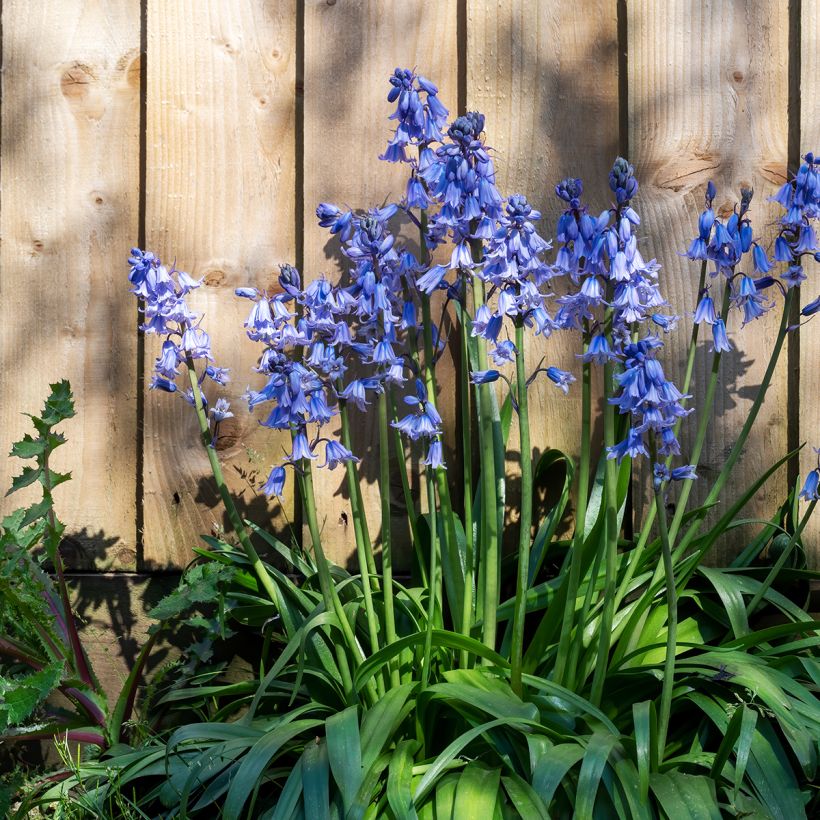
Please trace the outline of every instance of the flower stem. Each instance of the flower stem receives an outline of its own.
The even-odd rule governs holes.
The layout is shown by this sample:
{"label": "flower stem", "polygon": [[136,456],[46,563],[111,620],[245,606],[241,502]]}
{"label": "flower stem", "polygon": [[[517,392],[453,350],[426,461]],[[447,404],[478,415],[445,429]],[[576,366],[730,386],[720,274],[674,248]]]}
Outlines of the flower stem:
{"label": "flower stem", "polygon": [[676,560],[684,554],[689,545],[698,533],[700,525],[705,517],[709,508],[717,501],[724,486],[741,454],[769,387],[788,332],[791,307],[796,289],[792,288],[787,294],[784,303],[779,330],[767,368],[745,422],[735,443],[704,503],[702,511],[695,516],[680,542],[675,546],[670,534],[674,549],[674,556]]}
{"label": "flower stem", "polygon": [[438,591],[439,577],[437,562],[438,545],[437,540],[435,485],[432,473],[428,470],[426,474],[426,480],[430,536],[430,545],[428,597],[427,622],[425,628],[425,637],[421,676],[421,691],[423,692],[427,687],[429,680],[432,650],[432,635],[435,616],[437,599],[441,599]]}
{"label": "flower stem", "polygon": [[523,322],[517,320],[515,329],[516,347],[516,379],[519,425],[521,488],[517,580],[512,629],[511,650],[511,683],[513,691],[521,697],[522,691],[522,667],[526,602],[530,557],[532,511],[532,458],[530,440],[526,370],[525,366],[524,329]]}
{"label": "flower stem", "polygon": [[[497,636],[497,610],[499,602],[500,582],[499,520],[497,502],[496,462],[492,413],[491,384],[477,385],[480,451],[482,515],[481,530],[481,560],[484,585],[482,600],[482,641],[488,648],[495,649]],[[473,284],[474,310],[478,309],[486,300],[484,281],[474,275]],[[488,370],[487,340],[477,337],[477,370]],[[471,244],[474,262],[480,262],[482,257],[481,241],[473,240]]]}
{"label": "flower stem", "polygon": [[663,761],[670,718],[673,691],[678,618],[677,607],[677,594],[672,554],[662,490],[663,485],[659,483],[655,488],[655,504],[660,535],[666,586],[667,607],[668,611],[667,624],[666,656],[664,666],[658,729],[658,753],[657,757],[659,764]]}
{"label": "flower stem", "polygon": [[[689,462],[697,467],[710,423],[719,375],[722,353],[716,349],[713,354],[711,373],[704,400],[704,407],[700,417],[699,423]],[[687,480],[682,487],[673,519],[669,528],[670,543],[674,543],[687,507],[688,499],[693,486],[693,481]],[[724,290],[721,317],[725,323],[729,308],[730,287],[727,280]]]}
{"label": "flower stem", "polygon": [[[364,507],[360,486],[354,462],[349,460],[345,464],[351,510],[354,527],[354,535],[357,547],[357,555],[364,586],[377,592],[379,588],[379,582]],[[343,399],[339,399],[339,412],[341,424],[341,443],[346,449],[351,450],[351,438],[349,416],[347,402]],[[336,389],[342,388],[340,383]]]}
{"label": "flower stem", "polygon": [[[380,589],[373,559],[371,544],[363,510],[359,484],[356,474],[355,463],[349,459],[345,464],[357,552],[357,558],[362,579],[362,590],[372,653],[381,649],[378,636],[379,622],[373,603],[373,592]],[[340,400],[341,440],[344,447],[350,449],[350,434],[347,404],[344,400]],[[379,676],[376,681],[380,697],[385,691],[383,679]]]}
{"label": "flower stem", "polygon": [[[461,634],[470,637],[474,620],[474,601],[475,569],[473,519],[472,434],[472,421],[469,379],[469,328],[466,320],[467,300],[467,282],[464,276],[461,289],[462,309],[460,325],[460,351],[459,366],[461,413],[464,525],[465,535],[465,576],[463,606],[461,622]],[[470,661],[467,650],[461,650],[460,666],[465,669]]]}
{"label": "flower stem", "polygon": [[[605,503],[605,542],[604,547],[605,581],[597,657],[591,692],[591,702],[596,706],[600,704],[607,670],[614,611],[615,583],[617,554],[618,526],[617,493],[618,468],[615,460],[607,457],[608,448],[615,444],[615,408],[609,401],[613,391],[614,371],[612,363],[608,361],[604,366],[604,452],[602,456],[606,458],[604,483]],[[605,323],[607,339],[611,342],[613,309],[608,307]],[[594,576],[589,583],[594,584]]]}
{"label": "flower stem", "polygon": [[[567,667],[570,640],[575,619],[576,603],[580,584],[585,522],[588,499],[591,453],[591,364],[585,361],[582,367],[582,411],[581,448],[578,480],[575,531],[573,535],[571,561],[563,616],[555,666],[554,680],[559,685],[567,685],[573,671]],[[589,334],[585,331],[584,340],[584,353],[588,348]]]}
{"label": "flower stem", "polygon": [[[390,499],[390,465],[388,401],[387,389],[383,389],[378,398],[379,445],[380,469],[380,490],[381,512],[383,589],[385,612],[385,639],[388,646],[396,641],[393,580],[393,566]],[[400,683],[398,660],[393,658],[389,663],[391,687],[398,687]]]}
{"label": "flower stem", "polygon": [[[615,603],[616,612],[627,592],[636,570],[641,563],[645,547],[650,535],[655,519],[655,506],[653,505],[647,510],[644,522],[635,547],[631,552],[625,573],[617,591]],[[684,396],[688,394],[691,384],[696,356],[700,325],[693,322],[682,389]],[[707,263],[704,259],[701,266],[699,282],[697,291],[698,299],[704,289],[707,269]],[[674,426],[675,435],[678,435],[683,419],[679,418]],[[680,402],[682,407],[686,406],[687,401],[684,397]],[[666,461],[668,467],[671,463],[671,454]]]}
{"label": "flower stem", "polygon": [[[313,546],[321,592],[326,611],[334,613],[337,619],[344,639],[358,666],[364,658],[342,604],[330,572],[329,565],[323,550],[316,512],[311,463],[309,459],[301,459],[299,479],[304,509]],[[345,691],[352,691],[352,684],[345,654],[342,647],[336,643],[336,655]],[[377,697],[376,687],[372,677],[367,684],[370,695],[375,703]]]}
{"label": "flower stem", "polygon": [[754,595],[747,608],[747,617],[751,617],[782,569],[792,552],[812,514],[817,503],[816,499],[812,500],[785,548],[767,575],[759,590]]}
{"label": "flower stem", "polygon": [[279,600],[274,582],[261,560],[252,543],[225,482],[220,463],[212,439],[210,428],[204,407],[201,390],[196,372],[194,361],[190,353],[186,352],[186,367],[191,385],[195,408],[199,424],[202,444],[206,451],[217,488],[228,515],[229,520],[251,565],[258,580],[271,601],[275,603]]}
{"label": "flower stem", "polygon": [[[413,497],[407,472],[407,458],[403,441],[399,430],[391,425],[394,447],[399,463],[399,474],[401,482],[404,501],[410,533],[414,549],[418,560],[421,585],[426,586],[427,582],[426,577],[427,569],[422,559],[420,534],[418,530],[416,505]],[[391,394],[390,411],[393,422],[398,420],[396,408],[395,396]]]}

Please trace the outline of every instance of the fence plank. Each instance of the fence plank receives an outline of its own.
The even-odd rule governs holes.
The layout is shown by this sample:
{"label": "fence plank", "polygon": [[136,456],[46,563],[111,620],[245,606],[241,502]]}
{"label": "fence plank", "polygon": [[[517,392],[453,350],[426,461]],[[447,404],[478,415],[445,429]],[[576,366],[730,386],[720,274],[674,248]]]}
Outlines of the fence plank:
{"label": "fence plank", "polygon": [[[342,269],[325,229],[318,227],[314,213],[317,204],[326,201],[360,209],[380,205],[387,199],[397,202],[403,196],[406,177],[403,168],[378,161],[390,135],[391,125],[387,118],[394,108],[386,100],[389,76],[396,66],[414,67],[439,86],[441,99],[453,112],[456,107],[457,71],[456,0],[443,0],[433,3],[415,0],[377,4],[356,0],[307,0],[305,7],[305,137],[304,152],[305,280],[309,280],[324,272],[334,279]],[[343,563],[355,550],[342,471],[314,471],[320,523],[328,555]],[[361,474],[370,530],[375,537],[379,530],[377,427],[374,412],[354,420],[354,451],[362,457]],[[454,377],[451,363],[443,360],[438,367],[440,384],[444,385],[442,413],[447,431],[455,431]],[[403,519],[401,488],[397,474],[391,497],[396,499],[397,528]]]}
{"label": "fence plank", "polygon": [[[800,152],[813,151],[816,157],[820,152],[820,44],[820,8],[817,3],[803,2],[800,31],[801,43],[801,83],[800,87],[801,135]],[[812,448],[820,447],[820,373],[817,364],[820,353],[820,323],[815,319],[800,332],[799,404],[799,440],[806,445],[801,455],[801,477],[817,466],[817,455]],[[820,566],[820,514],[815,514],[806,529],[803,540],[807,548],[809,565],[816,569]],[[801,302],[804,306],[820,296],[820,265],[813,261],[807,261],[805,267],[808,278],[801,288]]]}
{"label": "fence plank", "polygon": [[[609,204],[608,171],[618,151],[617,20],[615,0],[601,0],[582,6],[556,2],[530,3],[525,0],[469,0],[467,10],[467,81],[468,109],[477,109],[486,115],[487,142],[494,147],[498,183],[503,196],[522,192],[543,215],[539,228],[544,238],[551,238],[563,207],[553,191],[556,183],[569,176],[583,178],[587,200],[600,210]],[[561,332],[547,339],[531,337],[526,358],[531,369],[545,356],[544,363],[577,373],[579,380],[566,397],[545,378],[536,379],[530,390],[531,436],[534,457],[553,447],[577,457],[580,451],[581,406],[580,369],[575,355],[581,351],[579,335]],[[508,476],[519,473],[516,420],[512,423]],[[509,502],[516,504],[513,485]]]}
{"label": "fence plank", "polygon": [[[696,4],[679,0],[663,4],[642,0],[628,3],[629,157],[636,167],[642,186],[637,205],[649,236],[643,256],[661,261],[663,291],[679,315],[695,309],[699,267],[678,256],[695,236],[706,183],[712,178],[717,186],[716,208],[728,213],[739,199],[740,185],[755,187],[752,217],[756,235],[770,245],[777,208],[766,200],[784,180],[787,156],[787,92],[788,4],[776,1]],[[742,331],[734,315],[729,332],[738,349],[724,356],[716,403],[693,496],[702,499],[734,444],[766,366],[779,318],[779,309]],[[784,357],[742,458],[726,490],[723,506],[786,450],[786,370]],[[771,514],[786,488],[784,470],[746,508],[749,516]],[[668,341],[665,363],[669,373],[680,381],[687,347],[688,321]],[[700,406],[710,366],[709,343],[701,343],[694,378],[695,405]],[[710,557],[720,564],[731,558],[741,541],[725,539]],[[683,459],[688,455],[696,426],[692,418],[683,425]],[[644,499],[635,497],[639,512]]]}
{"label": "fence plank", "polygon": [[[296,1],[280,3],[162,2],[151,0],[148,5],[147,153],[146,242],[159,255],[205,281],[194,301],[196,310],[203,312],[218,364],[232,368],[232,383],[221,393],[231,399],[236,416],[223,423],[218,446],[229,488],[240,498],[241,511],[258,521],[282,524],[280,505],[267,503],[254,489],[283,450],[282,436],[273,436],[248,414],[239,397],[247,385],[260,379],[250,371],[260,352],[245,338],[242,326],[250,303],[233,298],[233,289],[243,284],[272,289],[280,262],[294,261]],[[149,392],[146,398],[145,443],[145,569],[185,566],[198,535],[228,523],[217,500],[206,457],[198,442],[195,417],[183,402]],[[146,340],[145,367],[148,376],[158,351],[154,338]]]}
{"label": "fence plank", "polygon": [[[73,471],[73,480],[55,490],[59,516],[66,523],[70,565],[86,568],[132,569],[136,560],[136,342],[133,298],[111,272],[118,260],[125,259],[138,224],[140,38],[138,0],[114,0],[107,4],[69,0],[56,5],[42,0],[8,0],[2,7],[2,195],[0,270],[0,348],[3,358],[0,373],[0,449],[4,454],[31,424],[20,412],[38,412],[48,394],[48,383],[69,377],[75,394],[78,416],[63,426],[70,442],[56,454],[54,468]],[[21,462],[9,459],[0,465],[0,486],[5,490]],[[25,500],[22,493],[1,502],[4,514]]]}

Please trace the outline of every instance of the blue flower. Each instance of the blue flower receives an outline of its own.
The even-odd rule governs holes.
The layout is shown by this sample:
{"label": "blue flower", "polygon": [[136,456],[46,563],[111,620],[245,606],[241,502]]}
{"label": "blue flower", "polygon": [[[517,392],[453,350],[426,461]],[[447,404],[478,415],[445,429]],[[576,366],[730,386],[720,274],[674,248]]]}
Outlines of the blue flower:
{"label": "blue flower", "polygon": [[470,377],[473,384],[488,384],[497,381],[500,376],[499,371],[491,369],[487,370],[479,371],[472,371]]}
{"label": "blue flower", "polygon": [[263,493],[268,497],[273,496],[281,497],[283,493],[286,477],[285,467],[281,466],[277,466],[272,469],[266,482],[260,488]]}
{"label": "blue flower", "polygon": [[409,145],[421,146],[434,141],[439,142],[442,138],[442,131],[449,113],[439,100],[437,87],[428,80],[408,69],[396,68],[389,80],[391,87],[387,98],[389,102],[397,102],[397,109],[389,118],[397,121],[397,127],[385,153],[379,158],[392,162],[410,162],[404,149]]}
{"label": "blue flower", "polygon": [[733,349],[727,337],[724,320],[718,317],[712,325],[713,339],[713,350],[716,352],[728,352]]}
{"label": "blue flower", "polygon": [[340,464],[348,462],[357,462],[360,460],[350,451],[337,441],[330,439],[326,442],[325,456],[326,460],[322,466],[332,470]]}
{"label": "blue flower", "polygon": [[577,380],[570,372],[562,370],[554,366],[550,366],[546,370],[547,377],[567,395],[569,384]]}
{"label": "blue flower", "polygon": [[820,468],[816,468],[808,473],[803,488],[798,496],[808,501],[815,501],[820,500],[820,495],[817,490],[820,486]]}
{"label": "blue flower", "polygon": [[219,398],[209,412],[214,421],[218,423],[234,416],[234,415],[230,410],[230,405],[227,399],[223,398]]}

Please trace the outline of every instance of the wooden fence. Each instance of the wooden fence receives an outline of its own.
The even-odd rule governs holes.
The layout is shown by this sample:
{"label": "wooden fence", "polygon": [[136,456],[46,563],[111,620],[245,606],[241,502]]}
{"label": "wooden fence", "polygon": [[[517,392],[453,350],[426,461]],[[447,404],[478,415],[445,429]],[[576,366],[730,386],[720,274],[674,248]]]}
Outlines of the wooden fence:
{"label": "wooden fence", "polygon": [[[257,353],[241,332],[247,304],[232,297],[239,285],[272,286],[280,262],[294,262],[309,278],[336,267],[312,212],[320,200],[365,207],[402,195],[402,169],[377,162],[390,132],[387,78],[395,66],[413,66],[437,83],[449,109],[484,111],[502,192],[524,192],[543,212],[548,236],[560,207],[551,189],[562,176],[583,176],[591,199],[608,204],[607,170],[618,152],[627,154],[639,174],[644,256],[659,258],[664,291],[678,313],[693,309],[698,270],[679,255],[693,235],[706,181],[716,181],[720,209],[732,209],[741,183],[755,187],[753,215],[758,234],[770,242],[777,208],[766,201],[804,150],[820,150],[820,3],[810,0],[375,0],[6,0],[2,5],[2,107],[0,231],[0,450],[7,451],[28,425],[21,412],[40,408],[50,382],[67,376],[75,391],[79,416],[65,426],[70,441],[56,468],[73,470],[74,479],[55,492],[79,568],[154,571],[185,566],[200,535],[224,524],[190,409],[174,397],[145,390],[157,341],[138,339],[136,306],[126,282],[128,248],[139,243],[205,280],[195,305],[205,313],[216,357],[234,373],[226,394],[236,403],[237,416],[223,426],[218,445],[229,482],[248,516],[283,527],[293,514],[253,491],[284,446],[240,407]],[[794,336],[738,471],[736,487],[745,484],[797,441],[820,446],[820,328]],[[733,336],[739,348],[727,357],[700,473],[707,482],[732,446],[765,366],[777,322],[772,316]],[[534,446],[578,451],[578,390],[565,398],[551,386],[537,386]],[[321,518],[331,554],[343,560],[353,543],[338,471],[319,476]],[[543,345],[551,364],[574,368],[576,339],[558,334]],[[770,515],[787,487],[785,470],[753,501],[750,516]],[[686,331],[668,337],[668,371],[678,374]],[[801,297],[808,302],[820,293],[817,271],[811,271]],[[708,366],[705,348],[695,367],[695,391],[702,387]],[[444,390],[444,417],[454,428],[455,396]],[[4,487],[20,466],[8,460],[0,471]],[[367,491],[377,533],[376,486],[371,480]],[[818,523],[807,536],[816,564]],[[373,430],[365,426],[358,445],[370,448]],[[815,459],[809,445],[803,453],[804,471]]]}

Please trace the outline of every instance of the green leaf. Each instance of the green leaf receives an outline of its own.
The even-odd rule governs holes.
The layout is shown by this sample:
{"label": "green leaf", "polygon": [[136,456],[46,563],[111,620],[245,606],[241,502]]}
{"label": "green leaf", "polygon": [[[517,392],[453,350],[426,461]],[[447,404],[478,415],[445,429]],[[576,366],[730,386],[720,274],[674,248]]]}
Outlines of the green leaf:
{"label": "green leaf", "polygon": [[413,757],[420,745],[417,740],[404,740],[399,743],[390,761],[387,784],[387,799],[391,809],[397,820],[417,820],[418,816],[413,804],[412,783]]}
{"label": "green leaf", "polygon": [[427,770],[418,784],[414,797],[414,802],[417,809],[422,803],[439,776],[445,771],[452,760],[474,740],[490,730],[497,727],[504,726],[509,727],[517,724],[521,726],[532,726],[532,722],[514,718],[504,718],[489,721],[463,733],[447,746],[436,758]]}
{"label": "green leaf", "polygon": [[491,818],[494,812],[500,784],[500,771],[496,769],[491,769],[474,762],[466,767],[460,776],[456,790],[453,814],[454,818]]}
{"label": "green leaf", "polygon": [[327,718],[326,727],[326,735],[330,768],[334,778],[339,787],[342,797],[345,812],[347,812],[355,798],[363,778],[361,742],[359,730],[358,709],[355,705]]}
{"label": "green leaf", "polygon": [[454,814],[456,791],[459,780],[459,774],[451,773],[442,778],[437,785],[435,795],[435,820],[458,820]]}
{"label": "green leaf", "polygon": [[516,773],[502,777],[502,782],[509,798],[516,810],[522,818],[544,820],[549,820],[549,814],[546,804],[532,786]]}
{"label": "green leaf", "polygon": [[636,760],[638,773],[640,798],[645,804],[648,799],[649,783],[649,773],[656,768],[657,762],[655,734],[656,730],[656,719],[652,702],[647,700],[632,705],[634,729],[634,737],[636,749]]}
{"label": "green leaf", "polygon": [[362,721],[361,732],[362,764],[365,770],[369,770],[381,754],[382,750],[399,722],[405,713],[405,708],[414,684],[408,683],[388,690],[383,698],[365,713]]}
{"label": "green leaf", "polygon": [[30,467],[24,467],[22,473],[12,479],[12,487],[7,491],[6,496],[35,482],[39,479],[41,472],[40,468]]}
{"label": "green leaf", "polygon": [[601,778],[609,757],[619,740],[618,735],[597,732],[590,737],[585,749],[578,782],[577,797],[575,816],[579,820],[591,820]]}
{"label": "green leaf", "polygon": [[714,587],[720,598],[736,639],[749,634],[749,627],[745,604],[741,590],[735,579],[730,575],[719,570],[707,567],[700,567],[699,571]]}
{"label": "green leaf", "polygon": [[304,752],[290,773],[278,798],[271,820],[291,820],[294,816],[302,794],[302,769],[304,756]]}
{"label": "green leaf", "polygon": [[[251,747],[239,766],[229,788],[223,809],[224,820],[238,820],[249,797],[256,787],[259,779],[272,760],[284,745],[294,738],[315,728],[322,725],[322,721],[314,719],[306,719],[283,723],[267,733]],[[326,766],[327,760],[327,747],[322,745],[324,761]],[[307,748],[318,748],[317,744],[310,742]]]}
{"label": "green leaf", "polygon": [[[357,671],[354,680],[354,687],[358,693],[374,675],[394,657],[401,653],[405,649],[424,644],[426,632],[419,632],[400,639],[376,652],[363,662]],[[432,634],[432,645],[438,647],[444,647],[456,650],[465,650],[473,655],[487,659],[500,668],[509,668],[509,662],[503,657],[476,640],[462,635],[444,630],[433,629]]]}
{"label": "green leaf", "polygon": [[33,439],[30,435],[26,434],[20,441],[13,443],[10,455],[22,459],[26,459],[42,455],[46,450],[46,442],[39,439]]}
{"label": "green leaf", "polygon": [[23,724],[31,715],[35,708],[40,704],[59,686],[63,672],[63,663],[53,663],[36,672],[20,677],[8,678],[0,676],[0,731]]}
{"label": "green leaf", "polygon": [[662,774],[652,774],[651,779],[651,787],[660,805],[667,817],[677,820],[721,820],[721,814],[716,795],[714,782],[706,776],[692,775],[673,770]]}
{"label": "green leaf", "polygon": [[578,743],[565,743],[556,745],[547,750],[537,761],[533,770],[532,785],[547,806],[551,803],[555,792],[570,770],[583,758],[585,750],[583,746]]}
{"label": "green leaf", "polygon": [[310,742],[304,750],[302,780],[304,811],[305,817],[317,820],[330,820],[329,776],[329,769],[327,747],[325,743],[319,742]]}

